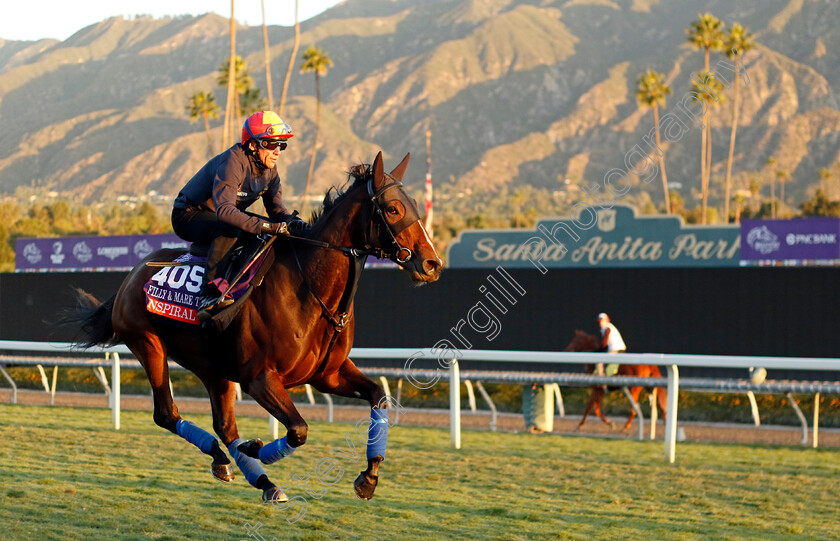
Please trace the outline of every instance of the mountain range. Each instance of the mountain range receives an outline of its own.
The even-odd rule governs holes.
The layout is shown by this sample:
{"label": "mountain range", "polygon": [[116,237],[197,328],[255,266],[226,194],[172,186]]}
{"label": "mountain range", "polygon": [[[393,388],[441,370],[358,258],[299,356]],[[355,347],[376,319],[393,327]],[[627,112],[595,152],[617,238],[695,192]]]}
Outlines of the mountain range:
{"label": "mountain range", "polygon": [[[710,12],[730,26],[738,21],[755,34],[756,48],[742,56],[749,82],[743,86],[733,176],[734,188],[745,190],[754,178],[766,184],[783,170],[787,175],[786,202],[793,207],[812,193],[824,168],[840,179],[840,116],[837,94],[840,83],[840,1],[820,0],[348,0],[301,24],[301,51],[314,44],[331,58],[333,65],[321,80],[321,126],[313,189],[319,191],[344,181],[350,164],[370,161],[380,148],[393,166],[408,150],[415,156],[407,174],[411,189],[422,190],[427,130],[431,130],[433,176],[438,187],[475,196],[462,198],[463,213],[481,212],[482,199],[527,184],[570,205],[581,197],[581,183],[598,183],[654,127],[653,113],[636,102],[636,78],[648,68],[664,73],[672,92],[660,114],[675,110],[678,100],[691,90],[691,73],[703,70],[703,53],[688,44],[685,31],[700,13]],[[201,16],[112,18],[83,29],[64,41],[0,41],[0,194],[43,192],[87,202],[149,195],[171,198],[211,155],[202,122],[191,123],[185,108],[192,93],[211,90],[223,106],[226,89],[215,85],[218,69],[229,53],[228,20],[213,13]],[[284,116],[297,134],[277,165],[288,195],[301,194],[305,183],[315,128],[314,75],[300,73],[301,54],[297,55]],[[700,131],[693,128],[681,140],[665,145],[668,179],[686,201],[696,199],[700,183]],[[711,203],[720,205],[733,110],[731,97],[712,109],[713,159]],[[275,102],[279,96],[293,44],[293,28],[270,26],[268,31]],[[239,26],[236,52],[247,61],[256,84],[265,89],[262,28]],[[662,182],[637,183],[634,202],[662,202]],[[220,152],[221,119],[211,121],[213,152]],[[824,178],[825,182],[840,196],[836,178]],[[712,52],[712,66],[724,56]]]}

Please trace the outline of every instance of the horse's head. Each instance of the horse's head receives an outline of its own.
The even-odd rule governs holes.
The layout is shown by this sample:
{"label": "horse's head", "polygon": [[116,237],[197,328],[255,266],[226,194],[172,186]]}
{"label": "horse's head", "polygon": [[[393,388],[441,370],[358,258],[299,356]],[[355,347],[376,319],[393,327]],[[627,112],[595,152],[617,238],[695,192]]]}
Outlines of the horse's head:
{"label": "horse's head", "polygon": [[596,337],[581,330],[576,330],[574,337],[564,351],[571,352],[593,352],[600,349],[600,345]]}
{"label": "horse's head", "polygon": [[417,202],[405,192],[402,180],[410,158],[410,154],[406,155],[400,164],[390,173],[385,173],[381,151],[376,157],[371,167],[367,185],[368,195],[373,205],[368,241],[374,247],[382,250],[394,261],[410,273],[414,282],[432,282],[438,279],[443,265],[442,261],[420,219]]}

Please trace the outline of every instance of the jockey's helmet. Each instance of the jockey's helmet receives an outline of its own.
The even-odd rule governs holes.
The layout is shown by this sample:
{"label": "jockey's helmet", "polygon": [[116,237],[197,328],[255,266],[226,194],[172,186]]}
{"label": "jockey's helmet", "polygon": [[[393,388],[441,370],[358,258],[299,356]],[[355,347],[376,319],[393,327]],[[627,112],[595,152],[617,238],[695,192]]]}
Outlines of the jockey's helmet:
{"label": "jockey's helmet", "polygon": [[244,146],[251,139],[261,140],[262,139],[277,139],[285,141],[293,136],[292,128],[286,123],[274,111],[261,111],[253,114],[246,120],[243,126],[241,134],[241,142]]}

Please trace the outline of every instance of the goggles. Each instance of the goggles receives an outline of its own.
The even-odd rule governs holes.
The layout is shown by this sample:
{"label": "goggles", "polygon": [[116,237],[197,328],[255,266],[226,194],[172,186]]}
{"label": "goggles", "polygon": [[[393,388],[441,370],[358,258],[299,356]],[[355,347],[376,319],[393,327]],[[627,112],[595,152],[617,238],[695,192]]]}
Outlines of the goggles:
{"label": "goggles", "polygon": [[260,139],[264,137],[293,137],[292,129],[287,123],[274,124],[270,125],[264,132],[258,134],[254,134],[251,129],[250,125],[246,123],[246,128],[251,138]]}
{"label": "goggles", "polygon": [[283,151],[287,148],[287,142],[274,139],[257,139],[258,144],[260,148],[270,151],[273,151],[279,147],[280,150]]}

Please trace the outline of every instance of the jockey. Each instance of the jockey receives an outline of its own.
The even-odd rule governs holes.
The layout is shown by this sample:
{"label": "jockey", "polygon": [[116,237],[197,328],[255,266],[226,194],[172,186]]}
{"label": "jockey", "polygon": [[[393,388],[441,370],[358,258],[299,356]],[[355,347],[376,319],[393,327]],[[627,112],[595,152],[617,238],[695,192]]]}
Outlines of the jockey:
{"label": "jockey", "polygon": [[[600,329],[602,339],[601,346],[601,350],[611,354],[626,353],[626,346],[620,333],[613,323],[612,324],[609,316],[605,313],[599,313],[597,319]],[[596,363],[596,370],[599,375],[614,375],[618,369],[618,363],[610,363],[605,370],[604,363]]]}
{"label": "jockey", "polygon": [[[253,234],[288,234],[288,221],[297,229],[306,223],[289,213],[283,203],[281,183],[275,166],[281,151],[285,150],[289,139],[293,137],[292,128],[272,111],[261,111],[251,115],[244,124],[241,134],[241,141],[207,162],[182,189],[173,204],[172,223],[175,233],[184,240],[210,245],[199,296],[198,312],[200,319],[206,319],[211,311],[233,304],[233,298],[223,297],[218,285],[218,271],[225,268],[226,257],[242,231]],[[261,197],[270,220],[244,211],[260,197]]]}

